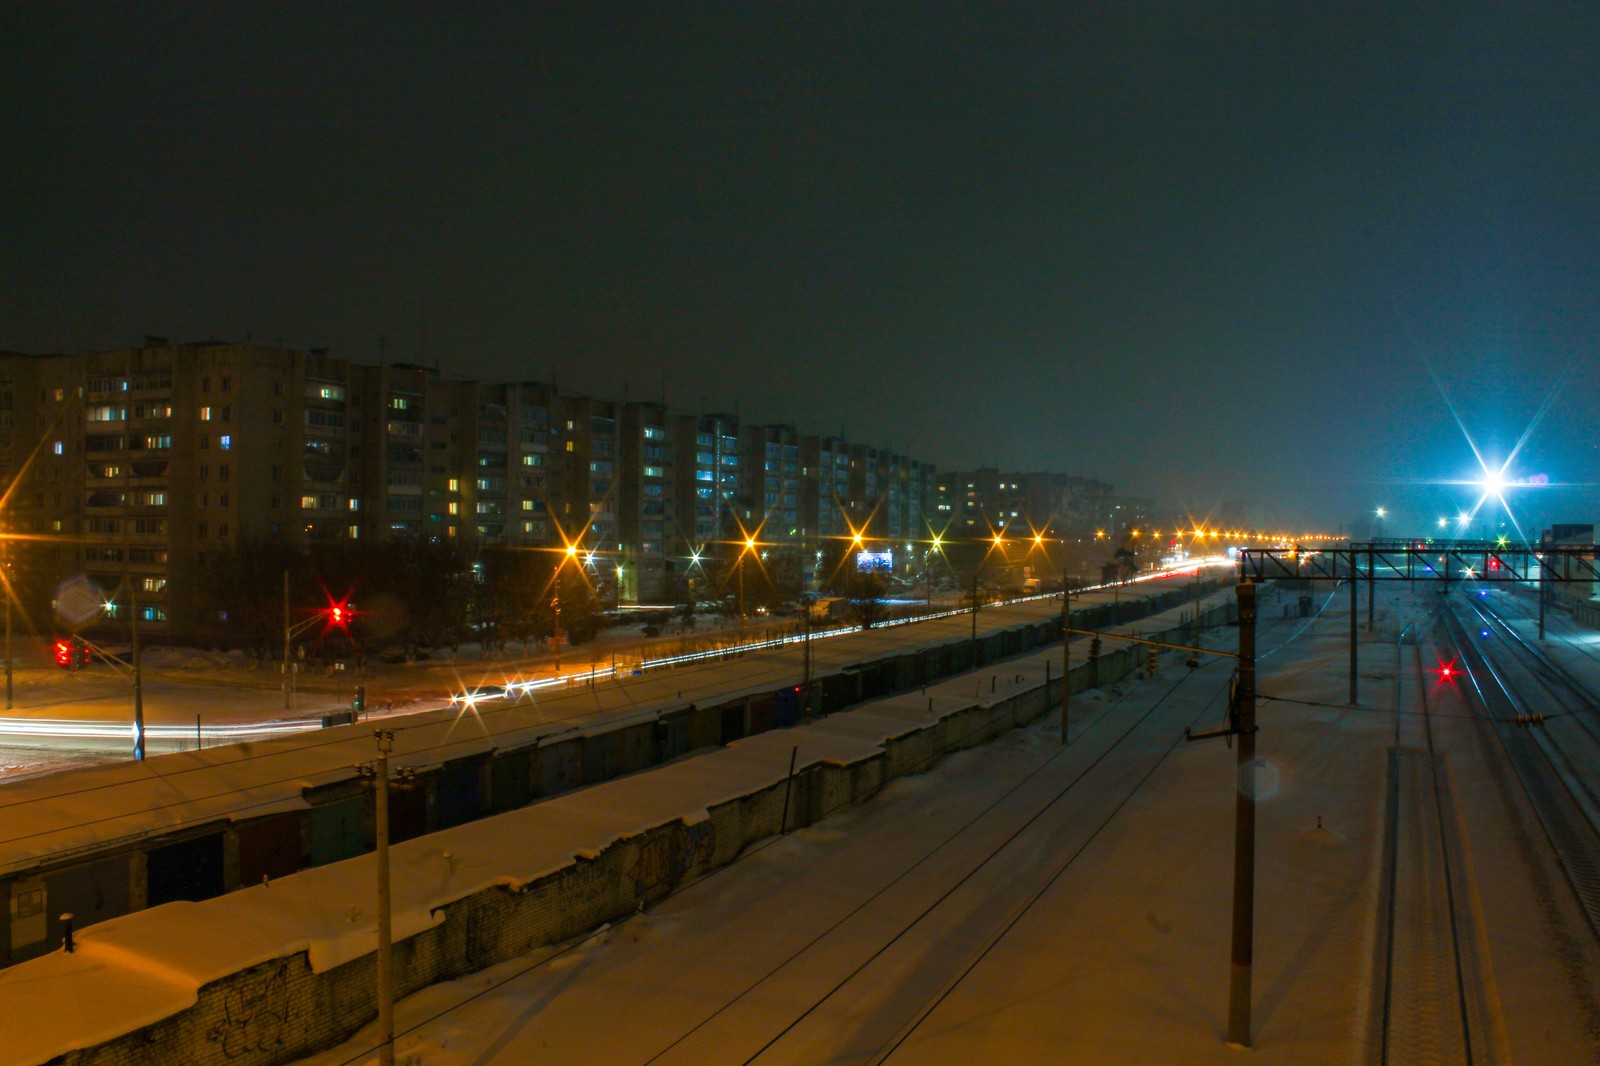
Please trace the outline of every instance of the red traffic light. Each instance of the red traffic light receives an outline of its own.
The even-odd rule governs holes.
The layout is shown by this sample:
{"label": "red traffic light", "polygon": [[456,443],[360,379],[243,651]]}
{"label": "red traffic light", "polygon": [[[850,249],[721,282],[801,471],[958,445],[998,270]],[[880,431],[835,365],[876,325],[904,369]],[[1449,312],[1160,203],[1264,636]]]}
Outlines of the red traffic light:
{"label": "red traffic light", "polygon": [[88,645],[76,638],[71,637],[54,642],[54,655],[57,665],[68,670],[79,666],[86,666],[91,663],[92,653]]}

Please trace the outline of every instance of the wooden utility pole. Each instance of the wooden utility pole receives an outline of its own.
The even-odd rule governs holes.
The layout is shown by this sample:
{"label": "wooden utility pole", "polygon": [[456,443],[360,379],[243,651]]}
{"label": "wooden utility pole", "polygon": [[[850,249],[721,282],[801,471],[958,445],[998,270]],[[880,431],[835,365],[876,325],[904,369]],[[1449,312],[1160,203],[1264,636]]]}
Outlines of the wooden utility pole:
{"label": "wooden utility pole", "polygon": [[1060,715],[1060,729],[1062,746],[1069,743],[1070,663],[1071,616],[1070,611],[1070,586],[1063,580],[1062,628],[1063,652],[1062,683],[1062,695]]}
{"label": "wooden utility pole", "polygon": [[1236,585],[1239,628],[1239,647],[1237,683],[1231,715],[1237,738],[1235,844],[1231,971],[1229,1004],[1228,1043],[1244,1047],[1251,1046],[1251,990],[1253,959],[1253,918],[1256,778],[1255,657],[1256,587],[1247,579]]}
{"label": "wooden utility pole", "polygon": [[393,1066],[394,1016],[394,993],[392,963],[391,895],[389,849],[389,804],[388,757],[392,749],[394,733],[388,729],[374,732],[379,746],[375,772],[376,848],[378,910],[377,916],[376,983],[379,1035],[379,1066]]}

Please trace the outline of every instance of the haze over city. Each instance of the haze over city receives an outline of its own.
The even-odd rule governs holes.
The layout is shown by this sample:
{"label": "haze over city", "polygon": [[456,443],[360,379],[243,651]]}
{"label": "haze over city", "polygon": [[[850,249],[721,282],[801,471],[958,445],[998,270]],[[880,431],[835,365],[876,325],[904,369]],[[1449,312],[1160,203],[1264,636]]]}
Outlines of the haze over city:
{"label": "haze over city", "polygon": [[646,398],[873,440],[948,468],[1069,469],[1202,516],[1233,500],[1293,524],[1345,527],[1385,506],[1393,529],[1422,527],[1475,501],[1472,487],[1415,484],[1481,476],[1462,428],[1496,466],[1535,424],[1506,477],[1569,486],[1513,495],[1529,526],[1594,512],[1600,449],[1591,439],[1600,154],[1600,19],[1581,5],[988,5],[732,4],[451,8],[423,5],[12,5],[8,10],[0,128],[15,164],[0,175],[0,348],[41,353],[126,347],[149,335],[319,347],[362,362],[415,361],[481,379],[554,380],[566,391]]}
{"label": "haze over city", "polygon": [[876,2],[17,1],[0,12],[0,885],[0,1066],[751,1066],[1005,1064],[1600,1063],[1600,374],[1600,6],[1556,3]]}

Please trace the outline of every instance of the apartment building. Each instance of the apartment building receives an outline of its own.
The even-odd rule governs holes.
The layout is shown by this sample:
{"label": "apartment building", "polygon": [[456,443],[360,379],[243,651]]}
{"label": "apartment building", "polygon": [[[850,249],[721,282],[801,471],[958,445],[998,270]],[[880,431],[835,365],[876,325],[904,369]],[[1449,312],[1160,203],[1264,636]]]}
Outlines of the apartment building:
{"label": "apartment building", "polygon": [[982,467],[967,471],[945,472],[934,479],[928,497],[937,519],[955,536],[973,538],[1000,535],[1033,535],[1036,531],[1052,537],[1080,538],[1102,532],[1120,532],[1118,502],[1111,484],[1088,477],[1049,472],[1010,473],[994,468]]}
{"label": "apartment building", "polygon": [[415,364],[366,365],[312,351],[218,342],[177,344],[151,337],[138,347],[73,355],[0,354],[0,470],[9,489],[4,523],[12,533],[41,537],[38,557],[60,577],[83,572],[107,593],[132,583],[151,638],[187,637],[204,629],[197,598],[200,573],[210,556],[266,540],[302,545],[325,541],[386,542],[417,538],[458,543],[467,551],[490,546],[555,550],[574,543],[603,598],[658,603],[681,596],[693,580],[715,589],[746,534],[758,537],[770,563],[810,580],[819,545],[860,532],[881,548],[893,545],[908,565],[939,516],[929,508],[937,481],[932,466],[898,453],[778,424],[744,424],[729,414],[675,414],[662,404],[562,394],[549,382],[472,382]]}

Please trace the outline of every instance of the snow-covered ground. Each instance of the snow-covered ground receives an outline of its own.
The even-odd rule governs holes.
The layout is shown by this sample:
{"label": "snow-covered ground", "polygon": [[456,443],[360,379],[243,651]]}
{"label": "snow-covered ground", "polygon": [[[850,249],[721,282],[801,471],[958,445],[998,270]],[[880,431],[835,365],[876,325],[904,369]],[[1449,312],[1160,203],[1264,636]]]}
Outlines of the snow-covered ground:
{"label": "snow-covered ground", "polygon": [[[1218,725],[1227,668],[1215,665],[1190,673],[1171,655],[1157,678],[1074,700],[1074,743],[1063,751],[1049,719],[892,784],[868,805],[752,848],[733,865],[683,887],[667,901],[580,941],[413,995],[398,1006],[397,1062],[431,1066],[501,1063],[1195,1063],[1240,1061],[1226,1044],[1235,756],[1219,739],[1185,744],[1182,730]],[[1395,698],[1409,710],[1395,633],[1429,608],[1424,594],[1384,590],[1376,634],[1362,639],[1362,704],[1347,708],[1347,618],[1340,604],[1285,644],[1302,626],[1269,597],[1263,607],[1260,756],[1252,1061],[1319,1063],[1373,1062],[1384,797]],[[1439,719],[1437,740],[1456,777],[1469,890],[1461,914],[1485,964],[1474,993],[1486,998],[1496,1021],[1473,1061],[1570,1063],[1600,1060],[1594,989],[1600,986],[1600,955],[1566,908],[1552,903],[1547,861],[1518,829],[1518,796],[1494,786],[1480,724],[1459,708]],[[304,1061],[318,1066],[374,1061],[371,1026],[346,1045]],[[1394,1011],[1424,1011],[1427,1005],[1400,999]]]}

